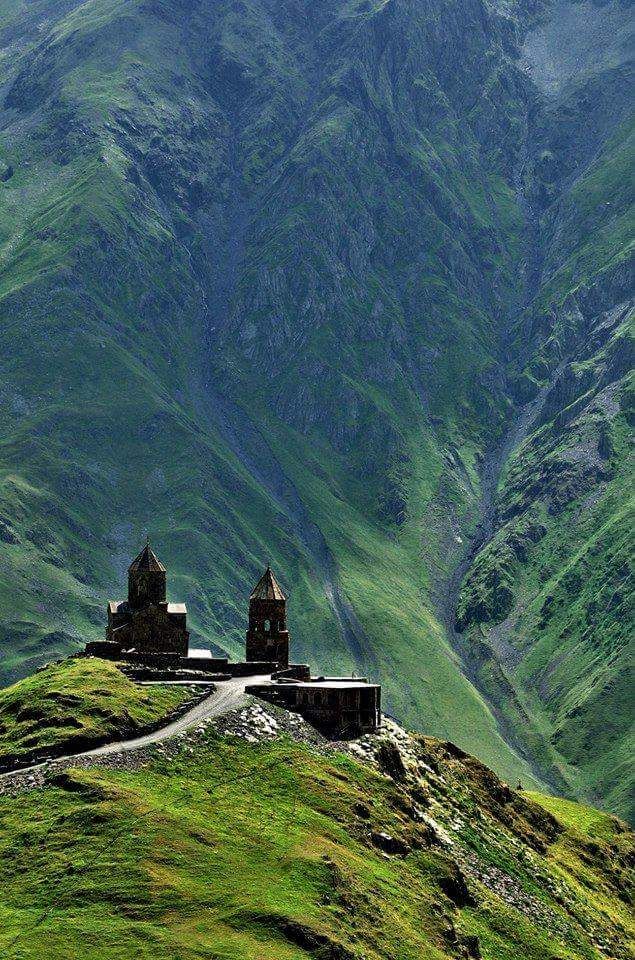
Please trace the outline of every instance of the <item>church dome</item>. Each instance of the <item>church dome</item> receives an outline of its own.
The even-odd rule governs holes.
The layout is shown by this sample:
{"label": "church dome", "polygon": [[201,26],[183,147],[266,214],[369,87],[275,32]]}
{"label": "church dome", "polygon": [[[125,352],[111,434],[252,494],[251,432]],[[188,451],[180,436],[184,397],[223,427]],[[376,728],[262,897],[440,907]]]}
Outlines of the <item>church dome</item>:
{"label": "church dome", "polygon": [[147,543],[143,549],[131,563],[129,567],[129,572],[139,572],[143,571],[162,572],[166,573],[166,569],[158,559],[148,543]]}

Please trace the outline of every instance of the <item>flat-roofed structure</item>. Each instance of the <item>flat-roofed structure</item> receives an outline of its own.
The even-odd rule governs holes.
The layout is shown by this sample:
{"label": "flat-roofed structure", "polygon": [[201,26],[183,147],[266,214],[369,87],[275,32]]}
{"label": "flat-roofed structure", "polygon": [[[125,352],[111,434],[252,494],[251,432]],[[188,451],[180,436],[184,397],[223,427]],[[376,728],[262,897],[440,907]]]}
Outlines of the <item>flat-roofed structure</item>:
{"label": "flat-roofed structure", "polygon": [[375,731],[381,725],[381,686],[362,679],[342,677],[329,678],[319,678],[307,681],[281,680],[250,686],[247,691],[273,703],[299,713],[315,726],[329,735],[343,738],[356,736],[362,733]]}

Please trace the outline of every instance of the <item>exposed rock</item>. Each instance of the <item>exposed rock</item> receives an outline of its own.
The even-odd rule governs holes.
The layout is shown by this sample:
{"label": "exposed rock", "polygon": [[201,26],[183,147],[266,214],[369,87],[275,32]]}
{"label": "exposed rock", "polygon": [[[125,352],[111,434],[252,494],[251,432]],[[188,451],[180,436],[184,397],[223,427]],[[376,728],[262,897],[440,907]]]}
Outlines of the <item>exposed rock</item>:
{"label": "exposed rock", "polygon": [[448,898],[459,908],[476,905],[475,899],[468,887],[465,878],[458,865],[453,871],[446,876],[440,878],[439,885]]}
{"label": "exposed rock", "polygon": [[404,856],[409,852],[411,848],[406,842],[399,838],[382,831],[371,832],[371,841],[374,846],[388,854]]}
{"label": "exposed rock", "polygon": [[357,960],[354,954],[341,944],[335,943],[332,939],[304,924],[288,919],[276,919],[275,924],[290,942],[304,950],[327,960]]}
{"label": "exposed rock", "polygon": [[384,741],[379,744],[376,754],[377,763],[382,771],[390,776],[394,780],[399,782],[404,780],[406,776],[406,771],[401,754],[397,745],[388,741]]}

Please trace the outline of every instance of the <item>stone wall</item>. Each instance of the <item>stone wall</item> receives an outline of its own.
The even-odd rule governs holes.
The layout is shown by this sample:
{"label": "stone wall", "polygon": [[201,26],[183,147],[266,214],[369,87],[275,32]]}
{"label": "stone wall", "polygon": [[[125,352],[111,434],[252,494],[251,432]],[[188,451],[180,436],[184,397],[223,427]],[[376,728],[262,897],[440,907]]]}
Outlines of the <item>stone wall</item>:
{"label": "stone wall", "polygon": [[232,677],[239,676],[269,675],[276,669],[277,663],[270,661],[243,661],[230,663],[227,658],[207,658],[189,657],[167,652],[143,652],[122,650],[119,644],[108,641],[93,641],[86,645],[85,652],[86,656],[94,656],[113,661],[122,661],[129,664],[158,671],[189,671],[196,674],[221,674]]}
{"label": "stone wall", "polygon": [[297,683],[292,681],[272,684],[256,684],[246,687],[247,691],[277,705],[299,713],[323,732],[339,738],[355,737],[362,733],[375,731],[381,724],[381,689],[378,685],[370,684],[338,682],[326,686],[319,683]]}

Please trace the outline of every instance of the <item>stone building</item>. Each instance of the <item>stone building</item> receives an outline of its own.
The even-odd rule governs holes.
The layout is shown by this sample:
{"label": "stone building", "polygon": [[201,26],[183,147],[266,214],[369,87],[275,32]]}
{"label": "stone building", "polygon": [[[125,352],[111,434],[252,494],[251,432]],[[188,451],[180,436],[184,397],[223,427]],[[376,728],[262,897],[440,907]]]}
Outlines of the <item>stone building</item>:
{"label": "stone building", "polygon": [[265,571],[249,597],[249,619],[246,640],[246,661],[275,661],[281,669],[289,665],[289,635],[286,623],[286,598],[271,569],[268,565]]}
{"label": "stone building", "polygon": [[277,705],[301,714],[312,724],[330,736],[346,738],[377,730],[381,723],[381,687],[364,679],[343,677],[321,677],[303,681],[283,678],[267,683],[248,686],[249,692]]}
{"label": "stone building", "polygon": [[189,647],[186,605],[166,602],[166,570],[147,543],[128,569],[128,596],[126,600],[108,602],[106,640],[88,642],[84,653],[126,663],[136,679],[156,678],[197,680],[211,678],[216,682],[239,676],[258,676],[258,682],[246,687],[247,691],[300,714],[329,736],[349,737],[376,730],[381,722],[381,686],[356,677],[312,677],[308,664],[289,664],[289,635],[286,619],[286,598],[270,567],[265,570],[249,597],[245,661],[230,662],[227,657],[214,657],[209,649]]}
{"label": "stone building", "polygon": [[168,602],[166,596],[166,569],[153,552],[148,543],[130,565],[128,572],[128,600],[108,602],[106,641],[117,646],[122,651],[134,651],[138,653],[164,653],[187,656],[189,644],[189,635],[186,624],[187,613],[185,604]]}
{"label": "stone building", "polygon": [[381,687],[358,678],[342,677],[320,677],[312,679],[308,664],[289,664],[289,635],[286,622],[286,598],[269,565],[249,597],[249,626],[246,638],[246,662],[274,660],[278,666],[270,681],[249,686],[248,691],[269,701],[302,714],[309,721],[329,735],[346,737],[376,730],[381,722]]}

